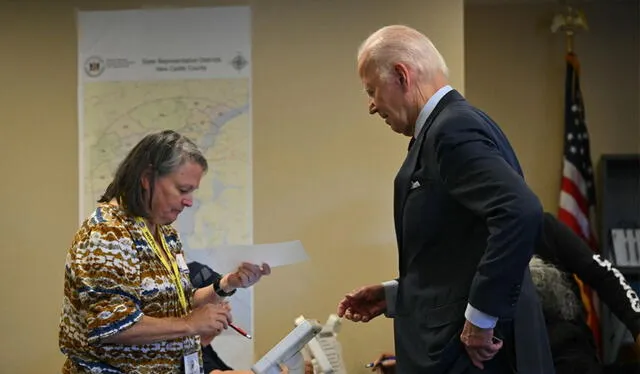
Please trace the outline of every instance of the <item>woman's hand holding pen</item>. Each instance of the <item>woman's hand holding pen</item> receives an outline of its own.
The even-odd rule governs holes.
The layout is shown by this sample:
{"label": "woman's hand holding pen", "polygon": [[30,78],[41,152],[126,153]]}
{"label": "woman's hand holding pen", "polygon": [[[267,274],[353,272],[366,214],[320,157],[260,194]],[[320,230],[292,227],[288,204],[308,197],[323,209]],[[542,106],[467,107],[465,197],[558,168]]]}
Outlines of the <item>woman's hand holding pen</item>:
{"label": "woman's hand holding pen", "polygon": [[214,337],[219,335],[223,330],[228,328],[229,324],[232,323],[231,309],[228,303],[207,303],[191,312],[186,318],[186,322],[191,331],[191,335],[201,335],[201,344],[206,345],[210,343]]}

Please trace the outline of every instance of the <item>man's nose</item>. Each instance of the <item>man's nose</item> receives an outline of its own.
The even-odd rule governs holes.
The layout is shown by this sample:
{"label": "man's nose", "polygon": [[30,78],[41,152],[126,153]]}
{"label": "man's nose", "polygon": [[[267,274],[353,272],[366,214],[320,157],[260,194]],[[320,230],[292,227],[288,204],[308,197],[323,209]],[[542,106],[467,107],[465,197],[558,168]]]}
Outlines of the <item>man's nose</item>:
{"label": "man's nose", "polygon": [[191,207],[193,204],[193,199],[190,195],[190,197],[184,198],[182,202],[182,204],[186,207]]}
{"label": "man's nose", "polygon": [[369,113],[372,115],[378,113],[377,108],[374,101],[371,101],[369,104]]}

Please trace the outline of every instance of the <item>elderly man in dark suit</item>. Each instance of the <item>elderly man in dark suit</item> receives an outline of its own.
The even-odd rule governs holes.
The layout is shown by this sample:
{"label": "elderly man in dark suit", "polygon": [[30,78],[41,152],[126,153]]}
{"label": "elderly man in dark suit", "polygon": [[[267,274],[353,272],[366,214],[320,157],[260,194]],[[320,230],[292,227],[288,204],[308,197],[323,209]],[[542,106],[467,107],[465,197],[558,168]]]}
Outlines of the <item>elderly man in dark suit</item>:
{"label": "elderly man in dark suit", "polygon": [[338,314],[353,321],[368,321],[383,313],[393,318],[398,372],[404,374],[512,373],[529,374],[554,374],[542,311],[527,267],[540,233],[543,211],[538,199],[525,182],[516,156],[506,137],[497,124],[448,85],[448,70],[443,58],[428,38],[414,29],[403,26],[387,26],[373,33],[360,47],[358,55],[358,70],[369,99],[369,113],[380,115],[393,131],[411,137],[408,154],[395,179],[394,213],[399,259],[399,277],[392,281],[364,287],[347,294],[338,306]]}

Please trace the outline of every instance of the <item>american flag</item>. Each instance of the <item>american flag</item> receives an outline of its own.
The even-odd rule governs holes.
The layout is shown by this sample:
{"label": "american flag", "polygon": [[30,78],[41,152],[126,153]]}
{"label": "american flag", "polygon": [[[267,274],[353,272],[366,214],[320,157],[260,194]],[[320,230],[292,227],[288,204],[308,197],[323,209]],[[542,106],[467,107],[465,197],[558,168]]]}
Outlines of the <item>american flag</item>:
{"label": "american flag", "polygon": [[[596,253],[597,251],[597,242],[591,224],[596,203],[594,183],[594,176],[590,154],[589,137],[585,119],[585,113],[579,81],[579,62],[576,54],[568,53],[567,58],[565,97],[565,119],[563,167],[558,218],[587,242]],[[593,332],[596,343],[600,347],[600,333],[597,310],[593,292],[580,279],[576,277],[581,292],[581,296],[587,312],[587,322]]]}

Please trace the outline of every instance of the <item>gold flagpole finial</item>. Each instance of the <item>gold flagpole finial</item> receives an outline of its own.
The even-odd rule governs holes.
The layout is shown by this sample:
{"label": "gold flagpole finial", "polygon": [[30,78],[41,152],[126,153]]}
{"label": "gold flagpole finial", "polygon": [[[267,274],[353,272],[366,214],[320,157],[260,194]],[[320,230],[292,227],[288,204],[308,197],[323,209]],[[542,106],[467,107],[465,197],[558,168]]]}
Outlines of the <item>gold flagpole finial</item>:
{"label": "gold flagpole finial", "polygon": [[573,43],[576,32],[581,30],[588,31],[588,26],[587,21],[583,11],[574,8],[568,5],[563,12],[556,13],[553,18],[551,24],[551,30],[554,34],[559,31],[565,32],[567,52],[573,52]]}

